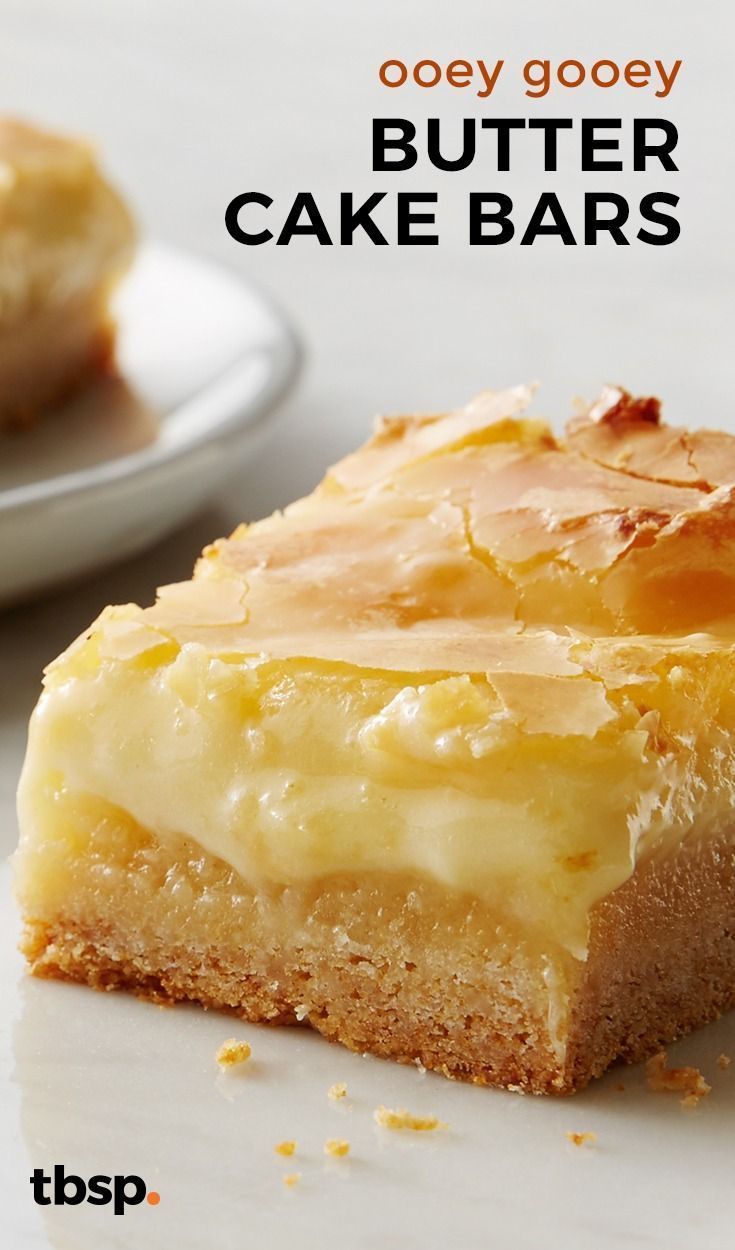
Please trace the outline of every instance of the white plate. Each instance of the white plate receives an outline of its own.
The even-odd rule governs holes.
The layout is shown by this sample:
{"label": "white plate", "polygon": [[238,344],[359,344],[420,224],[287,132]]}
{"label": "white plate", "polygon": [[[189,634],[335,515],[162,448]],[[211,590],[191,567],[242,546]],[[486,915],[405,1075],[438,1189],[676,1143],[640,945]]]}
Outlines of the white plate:
{"label": "white plate", "polygon": [[[352,1250],[652,1250],[730,1250],[735,1224],[735,1192],[732,1181],[735,1066],[722,1072],[715,1061],[721,1051],[735,1055],[735,1013],[672,1048],[671,1058],[701,1066],[714,1088],[697,1110],[683,1110],[676,1095],[651,1093],[640,1069],[619,1069],[574,1099],[537,1099],[458,1084],[391,1063],[353,1055],[305,1030],[256,1027],[193,1007],[161,1008],[121,995],[27,978],[13,949],[19,923],[7,904],[8,866],[0,866],[0,1193],[0,1244],[16,1250],[98,1250],[134,1246],[139,1250],[318,1250],[332,1245]],[[159,1206],[137,1205],[118,1217],[109,1206],[35,1206],[29,1174],[59,1164],[79,1176],[136,1174],[160,1194]],[[380,1104],[439,1115],[449,1126],[434,1133],[390,1132],[373,1123],[373,1109]],[[233,1034],[250,1040],[253,1059],[241,1069],[219,1073],[213,1055],[222,1041]],[[323,1142],[336,1136],[351,1141],[348,1159],[326,1159]],[[565,1138],[566,1131],[596,1131],[597,1143],[576,1148]],[[298,1152],[288,1160],[275,1155],[273,1146],[282,1139],[296,1139]],[[326,1090],[337,1080],[349,1085],[345,1102],[330,1102]],[[287,1190],[281,1177],[300,1171],[300,1185]]]}
{"label": "white plate", "polygon": [[298,356],[292,332],[265,300],[234,274],[175,249],[151,244],[144,247],[117,298],[119,380],[102,379],[24,434],[0,434],[0,602],[17,598],[143,548],[195,511],[226,477],[253,452],[266,417],[295,374]]}

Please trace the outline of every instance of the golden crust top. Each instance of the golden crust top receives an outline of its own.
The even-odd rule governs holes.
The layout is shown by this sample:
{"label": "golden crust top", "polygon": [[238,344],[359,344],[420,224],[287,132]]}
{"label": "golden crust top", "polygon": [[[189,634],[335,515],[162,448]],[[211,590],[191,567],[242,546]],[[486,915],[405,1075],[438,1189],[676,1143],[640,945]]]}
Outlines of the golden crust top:
{"label": "golden crust top", "polygon": [[580,672],[573,650],[578,640],[623,640],[641,635],[669,643],[705,633],[729,643],[735,621],[735,437],[712,431],[689,432],[662,425],[655,400],[635,401],[624,392],[609,390],[586,416],[571,421],[565,440],[556,439],[546,424],[519,416],[532,395],[529,387],[483,396],[448,416],[382,421],[366,447],[335,466],[313,494],[266,520],[241,528],[206,550],[192,582],[161,588],[157,604],[141,613],[116,612],[105,628],[114,652],[144,650],[164,639],[203,643],[214,652],[320,659],[401,671],[507,671],[558,676]]}
{"label": "golden crust top", "polygon": [[265,644],[288,631],[327,633],[381,630],[386,642],[398,635],[427,651],[425,667],[431,668],[429,636],[549,629],[563,637],[570,627],[591,635],[684,634],[725,624],[735,612],[734,526],[735,437],[704,430],[693,435],[661,425],[657,406],[636,404],[619,391],[612,402],[571,423],[566,442],[556,440],[547,425],[518,418],[531,392],[518,388],[505,394],[485,396],[447,417],[383,422],[364,449],[335,467],[315,494],[278,516],[239,532],[206,553],[199,577],[215,572],[246,582],[247,633]]}
{"label": "golden crust top", "polygon": [[201,644],[211,656],[259,661],[300,659],[405,674],[476,674],[487,678],[502,714],[529,733],[581,734],[590,738],[617,716],[609,692],[643,681],[659,664],[677,665],[681,657],[730,650],[735,640],[735,437],[707,430],[691,433],[662,425],[657,400],[633,400],[626,392],[609,388],[587,414],[570,422],[565,440],[557,439],[545,423],[520,416],[533,391],[523,387],[487,394],[449,415],[382,420],[366,447],[334,466],[313,494],[268,519],[239,529],[205,551],[190,582],[162,587],[152,608],[111,607],[93,629],[101,656],[124,661],[158,649]]}

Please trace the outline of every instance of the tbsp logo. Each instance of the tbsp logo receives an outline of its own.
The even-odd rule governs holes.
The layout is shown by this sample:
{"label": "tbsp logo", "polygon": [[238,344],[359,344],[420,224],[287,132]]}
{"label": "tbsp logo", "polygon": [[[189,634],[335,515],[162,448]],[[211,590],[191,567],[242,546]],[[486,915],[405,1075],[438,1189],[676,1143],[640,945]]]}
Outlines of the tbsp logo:
{"label": "tbsp logo", "polygon": [[94,1175],[87,1181],[72,1173],[66,1174],[63,1165],[57,1163],[53,1169],[53,1176],[46,1175],[41,1168],[35,1168],[30,1178],[35,1203],[41,1205],[79,1205],[85,1201],[92,1205],[101,1206],[112,1202],[115,1215],[124,1215],[127,1206],[138,1206],[145,1200],[153,1207],[160,1202],[160,1195],[154,1190],[148,1191],[144,1180],[136,1175]]}

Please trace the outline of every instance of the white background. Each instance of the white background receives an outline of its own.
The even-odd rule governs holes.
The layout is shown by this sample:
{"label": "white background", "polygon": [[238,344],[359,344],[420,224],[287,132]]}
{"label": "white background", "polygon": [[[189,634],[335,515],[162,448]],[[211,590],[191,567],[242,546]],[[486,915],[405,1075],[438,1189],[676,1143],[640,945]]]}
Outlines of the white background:
{"label": "white background", "polygon": [[[204,542],[309,490],[329,463],[363,437],[375,412],[448,407],[483,389],[537,378],[543,385],[536,409],[560,423],[576,394],[591,398],[606,380],[663,396],[668,417],[697,424],[732,425],[733,288],[733,91],[735,18],[731,4],[685,0],[538,0],[503,4],[486,0],[396,0],[245,3],[237,0],[0,0],[0,107],[53,126],[86,133],[100,144],[108,168],[133,203],[144,231],[230,265],[268,289],[296,322],[308,359],[300,383],[282,410],[273,443],[202,517],[156,549],[78,586],[0,616],[0,850],[15,842],[14,794],[28,716],[38,693],[41,669],[108,601],[149,600],[157,583],[186,576]],[[370,122],[373,115],[440,116],[448,122],[491,114],[514,116],[668,116],[679,126],[678,174],[581,175],[577,171],[577,136],[567,143],[570,158],[560,175],[544,174],[529,135],[520,135],[514,172],[495,174],[489,135],[467,174],[438,174],[424,162],[410,175],[371,175]],[[330,225],[335,221],[338,192],[409,189],[439,190],[441,245],[436,248],[321,247],[308,238],[284,247],[243,248],[225,234],[224,207],[239,192],[253,188],[273,195],[276,220],[297,190],[313,190]],[[621,191],[635,203],[644,191],[664,189],[680,194],[681,239],[674,247],[564,247],[555,239],[528,247],[468,248],[463,214],[468,190],[499,190],[518,200],[520,222],[541,189],[555,189],[577,226],[584,189]],[[553,90],[544,102],[525,98],[519,68],[527,58],[685,60],[670,98],[656,101],[651,90]],[[450,89],[385,91],[376,80],[379,63],[397,55],[406,60],[504,57],[506,66],[492,101]],[[672,1130],[660,1115],[633,1170],[641,1176]],[[532,1107],[513,1104],[521,1152]],[[682,1245],[721,1249],[682,1227]],[[574,1174],[561,1162],[561,1192],[576,1193]],[[621,1188],[615,1207],[624,1230],[629,1190]],[[660,1217],[639,1191],[643,1224]],[[623,1118],[618,1129],[622,1162],[631,1140]],[[583,1224],[576,1245],[603,1245]],[[663,1210],[685,1193],[671,1179]],[[554,1112],[554,1142],[565,1127]],[[644,1244],[660,1244],[652,1227]],[[472,1090],[457,1095],[469,1106]]]}

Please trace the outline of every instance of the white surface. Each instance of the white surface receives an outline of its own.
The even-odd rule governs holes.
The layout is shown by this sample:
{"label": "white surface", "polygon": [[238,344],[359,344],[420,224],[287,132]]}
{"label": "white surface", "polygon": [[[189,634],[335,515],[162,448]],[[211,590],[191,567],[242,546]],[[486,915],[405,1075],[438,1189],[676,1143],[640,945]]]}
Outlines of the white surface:
{"label": "white surface", "polygon": [[[309,370],[281,410],[277,439],[228,485],[208,511],[159,546],[71,590],[0,616],[0,838],[9,850],[15,839],[14,790],[41,668],[110,601],[150,601],[155,584],[186,576],[205,542],[310,490],[327,465],[365,436],[373,413],[452,405],[481,388],[535,378],[543,384],[535,410],[564,416],[575,393],[591,396],[606,379],[663,395],[669,418],[734,427],[730,397],[735,285],[730,209],[735,197],[735,168],[728,145],[735,111],[731,82],[735,8],[722,0],[695,7],[687,0],[619,0],[613,9],[580,0],[521,0],[513,6],[479,0],[381,0],[346,7],[342,0],[211,0],[207,5],[188,0],[0,0],[0,79],[4,107],[93,135],[149,233],[203,253],[265,285],[292,316],[309,352]],[[162,1207],[128,1214],[121,1233],[107,1219],[94,1250],[161,1237],[154,1245],[271,1250],[294,1245],[304,1226],[320,1250],[326,1245],[410,1247],[414,1223],[431,1249],[450,1220],[453,1246],[474,1250],[455,1230],[471,1220],[475,1245],[500,1250],[680,1250],[730,1250],[735,1216],[732,1181],[734,1077],[712,1069],[718,1049],[735,1050],[729,1021],[678,1048],[713,1074],[717,1095],[692,1116],[664,1097],[613,1090],[617,1077],[571,1104],[522,1099],[457,1086],[349,1056],[307,1037],[247,1030],[263,1064],[259,1083],[225,1084],[212,1069],[212,1053],[231,1023],[195,1012],[173,1013],[53,985],[27,984],[2,1002],[17,1022],[2,1027],[28,1040],[18,1082],[1,1087],[15,1114],[0,1120],[3,1195],[0,1232],[12,1211],[37,1237],[7,1233],[12,1250],[44,1244],[43,1220],[28,1199],[28,1151],[66,1149],[83,1124],[81,1151],[128,1151],[121,1134],[135,1139],[131,1165],[161,1179]],[[548,184],[574,205],[587,184],[568,162],[550,182],[531,161],[501,179],[481,163],[464,175],[439,174],[424,167],[400,186],[440,191],[449,221],[440,248],[320,248],[306,238],[286,247],[241,248],[227,236],[223,222],[226,203],[242,189],[262,189],[282,203],[298,189],[312,189],[333,222],[337,193],[399,187],[369,173],[371,116],[529,115],[532,108],[515,87],[504,87],[489,106],[459,93],[386,93],[376,82],[377,66],[390,56],[504,56],[513,64],[532,56],[686,58],[679,84],[668,101],[582,90],[533,106],[548,116],[663,114],[679,124],[682,239],[672,248],[563,249],[552,241],[529,248],[469,249],[453,224],[466,190],[500,187],[526,202]],[[377,1138],[369,1119],[374,1103],[393,1101],[442,1113],[452,1132],[437,1142]],[[349,1176],[323,1169],[320,1142],[343,1122],[322,1096],[324,1087],[343,1075],[356,1093],[349,1133],[356,1146]],[[302,1190],[283,1195],[271,1143],[291,1133],[309,1145]],[[562,1133],[579,1126],[600,1132],[595,1152],[572,1151]],[[46,1245],[84,1250],[73,1210],[73,1228],[49,1228]],[[31,1147],[19,1135],[18,1104],[29,1092]],[[641,176],[625,174],[605,185],[634,195]]]}
{"label": "white surface", "polygon": [[[133,1246],[138,1250],[319,1250],[332,1245],[351,1250],[457,1248],[512,1250],[729,1250],[734,1216],[732,1169],[735,1068],[719,1071],[715,1059],[723,1050],[735,1055],[735,1016],[672,1048],[672,1057],[702,1066],[714,1089],[695,1111],[681,1109],[678,1096],[648,1091],[640,1068],[619,1070],[573,1100],[538,1099],[476,1088],[345,1051],[307,1031],[259,1028],[190,1007],[160,1008],[119,994],[103,995],[81,987],[31,981],[12,952],[14,925],[6,917],[0,937],[0,978],[5,995],[0,1040],[0,1116],[8,1152],[0,1177],[0,1205],[7,1247],[91,1250]],[[110,1207],[35,1206],[31,1199],[30,1172],[60,1162],[79,1175],[135,1173],[162,1196],[156,1208],[144,1204],[116,1217]],[[372,1117],[379,1104],[440,1116],[448,1129],[426,1134],[379,1129]],[[253,1058],[241,1068],[220,1073],[214,1058],[219,1045],[232,1034],[250,1041]],[[329,1137],[347,1138],[352,1148],[346,1159],[326,1159],[322,1148]],[[566,1140],[566,1131],[595,1131],[598,1142],[577,1148]],[[326,1092],[335,1081],[347,1082],[345,1103],[331,1103]],[[283,1139],[296,1139],[297,1154],[281,1159],[272,1148]],[[295,1190],[286,1190],[281,1177],[298,1170],[303,1176]],[[0,884],[7,897],[7,868]]]}
{"label": "white surface", "polygon": [[11,601],[146,547],[197,510],[215,489],[254,453],[264,422],[292,379],[296,364],[296,348],[290,332],[273,310],[238,277],[174,249],[148,244],[139,254],[116,299],[120,377],[99,380],[25,434],[0,433],[0,602]]}

